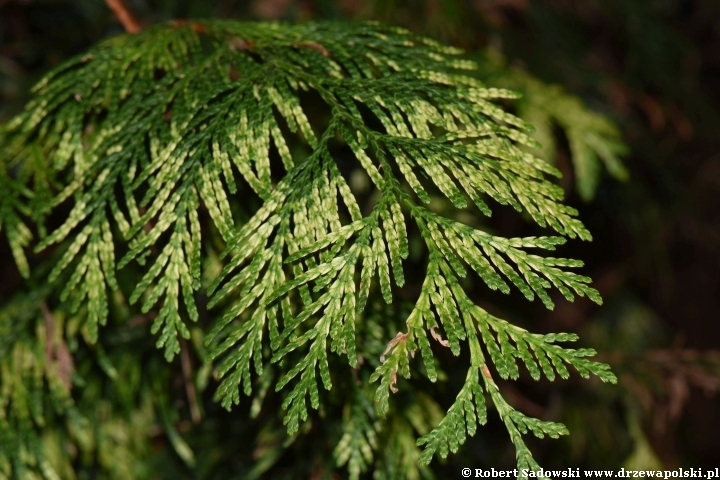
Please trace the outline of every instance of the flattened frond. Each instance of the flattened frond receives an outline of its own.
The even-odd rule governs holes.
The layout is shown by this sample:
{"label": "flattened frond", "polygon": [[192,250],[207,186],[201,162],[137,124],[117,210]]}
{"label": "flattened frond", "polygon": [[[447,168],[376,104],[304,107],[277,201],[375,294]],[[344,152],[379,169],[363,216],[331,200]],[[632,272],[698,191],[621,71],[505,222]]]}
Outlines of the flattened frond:
{"label": "flattened frond", "polygon": [[[373,24],[322,23],[296,26],[214,20],[199,22],[175,22],[106,41],[48,75],[37,87],[27,110],[1,129],[0,136],[15,164],[25,162],[37,179],[51,171],[54,199],[39,197],[44,215],[62,208],[69,212],[61,225],[40,240],[37,250],[60,244],[63,254],[49,278],[67,280],[61,298],[83,314],[89,338],[95,342],[108,316],[108,289],[116,289],[115,270],[136,261],[143,269],[128,299],[154,318],[151,328],[169,361],[180,351],[180,337],[191,337],[186,321],[199,319],[196,297],[201,284],[203,252],[224,243],[220,273],[210,282],[208,307],[224,309],[204,338],[220,384],[215,398],[227,409],[240,402],[240,384],[246,395],[252,395],[252,375],[261,375],[260,400],[270,386],[269,362],[279,391],[288,388],[283,405],[288,433],[294,434],[308,417],[307,398],[314,409],[321,407],[318,374],[326,390],[333,388],[332,355],[347,358],[349,368],[363,369],[365,348],[356,338],[370,323],[387,336],[388,326],[366,318],[366,307],[377,291],[389,305],[399,297],[397,289],[412,282],[422,286],[401,332],[384,340],[386,346],[374,373],[364,372],[370,383],[379,381],[374,403],[379,417],[388,415],[399,376],[410,379],[418,348],[429,380],[442,378],[432,348],[448,348],[456,357],[467,347],[472,357],[466,383],[436,429],[414,426],[424,450],[408,440],[413,434],[404,422],[388,437],[419,476],[418,464],[455,451],[486,417],[485,395],[489,395],[516,445],[519,468],[538,468],[521,439],[526,431],[553,437],[566,432],[563,426],[525,417],[507,404],[493,382],[488,364],[504,378],[517,378],[519,358],[533,377],[567,378],[569,364],[585,377],[592,373],[607,381],[616,380],[607,366],[585,359],[595,352],[562,348],[553,342],[575,340],[572,335],[538,336],[493,317],[469,300],[458,279],[476,273],[490,289],[509,293],[511,283],[530,301],[536,296],[549,308],[554,308],[548,290],[556,287],[568,301],[579,295],[601,302],[587,277],[567,271],[581,262],[527,253],[529,249],[552,250],[569,238],[591,239],[574,209],[563,204],[563,190],[550,180],[560,172],[531,152],[539,146],[527,121],[504,110],[501,102],[518,96],[509,90],[487,87],[469,73],[476,65],[456,57],[458,51],[400,29]],[[426,205],[440,195],[456,207],[491,215],[494,204],[510,205],[561,236],[503,239],[436,214]],[[373,460],[375,443],[367,409],[357,400],[348,412],[335,459],[355,477]],[[24,221],[29,190],[5,174],[4,162],[0,184],[0,228],[7,232],[19,269],[27,276],[28,268],[22,252],[32,238]],[[567,129],[585,195],[595,187],[589,170],[600,157],[617,173],[621,170],[611,132],[597,121],[583,131]],[[428,253],[425,279],[407,279],[404,265],[411,253],[408,231],[417,236]],[[375,189],[367,198],[352,189],[347,170],[355,163]],[[194,457],[167,418],[163,419],[174,448],[188,464]],[[252,212],[254,198],[263,204]],[[125,254],[116,264],[115,251]]]}

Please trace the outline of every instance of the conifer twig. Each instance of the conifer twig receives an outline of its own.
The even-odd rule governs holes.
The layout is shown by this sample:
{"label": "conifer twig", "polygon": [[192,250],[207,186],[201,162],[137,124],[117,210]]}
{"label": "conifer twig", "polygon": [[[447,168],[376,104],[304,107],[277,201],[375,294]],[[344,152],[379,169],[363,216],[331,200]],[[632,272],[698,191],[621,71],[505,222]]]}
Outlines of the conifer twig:
{"label": "conifer twig", "polygon": [[128,33],[139,33],[142,29],[139,21],[126,4],[124,0],[106,0],[106,4],[114,13],[116,17],[120,22]]}
{"label": "conifer twig", "polygon": [[[308,408],[321,409],[320,387],[330,391],[341,367],[354,372],[363,357],[368,360],[343,414],[343,432],[335,454],[338,467],[347,463],[351,479],[375,464],[373,451],[411,444],[412,464],[422,467],[455,451],[486,422],[490,400],[515,445],[518,470],[540,470],[521,435],[558,437],[569,433],[564,425],[527,416],[505,400],[494,378],[517,381],[523,367],[534,380],[570,377],[570,366],[587,379],[592,373],[607,383],[618,381],[608,365],[589,360],[595,350],[562,346],[579,338],[569,333],[535,334],[488,313],[474,302],[461,279],[476,275],[488,288],[509,294],[514,286],[528,301],[538,298],[549,310],[555,306],[549,289],[556,288],[568,302],[584,295],[599,304],[602,300],[587,277],[571,270],[584,266],[581,261],[544,255],[571,238],[592,239],[574,209],[561,203],[565,192],[548,178],[560,172],[523,148],[537,146],[525,121],[505,111],[499,101],[518,97],[514,92],[488,87],[462,72],[476,66],[456,56],[461,52],[394,28],[371,24],[331,23],[283,26],[216,21],[177,20],[166,25],[111,39],[50,74],[36,88],[33,103],[8,124],[0,125],[0,161],[24,162],[64,188],[53,198],[31,197],[34,190],[0,170],[0,227],[27,274],[22,250],[30,243],[30,230],[22,221],[33,218],[33,208],[46,213],[73,197],[75,203],[63,223],[38,243],[37,252],[52,246],[62,255],[48,276],[48,284],[63,280],[58,309],[69,314],[66,327],[46,309],[47,351],[28,333],[25,347],[38,361],[22,363],[16,375],[18,354],[0,356],[0,413],[4,418],[8,391],[38,392],[41,378],[35,365],[48,365],[49,394],[63,407],[71,386],[72,358],[63,338],[83,334],[87,343],[97,342],[110,317],[119,283],[114,272],[132,263],[121,283],[135,286],[126,303],[143,314],[126,322],[129,329],[147,320],[168,363],[178,354],[191,421],[202,421],[200,383],[212,369],[218,383],[215,400],[228,410],[252,393],[255,413],[270,389],[289,391],[281,405],[288,434],[294,436],[308,419]],[[445,415],[427,399],[415,405],[440,412],[425,423],[436,426],[414,442],[412,429],[394,428],[388,443],[375,443],[380,419],[395,415],[406,400],[390,397],[417,372],[439,381],[434,341],[460,357],[464,345],[471,353],[465,383]],[[459,210],[467,208],[469,198],[485,216],[493,212],[484,199],[527,212],[539,227],[552,229],[560,235],[513,238],[497,236],[428,208],[435,195]],[[381,300],[390,305],[405,284],[404,266],[416,239],[427,254],[417,302],[385,309],[374,304]],[[201,320],[195,298],[209,279],[208,309],[223,303],[225,310],[207,332],[203,321],[194,332],[208,350],[200,370],[193,363],[190,323]],[[350,188],[333,153],[335,139],[344,143],[375,191],[367,199]],[[177,406],[168,401],[159,411],[166,435],[178,455],[192,468],[196,458],[176,427]],[[110,378],[127,373],[143,379],[145,368],[120,360],[115,346],[108,356],[98,346],[97,361]],[[301,91],[315,91],[332,116],[323,127],[305,112]],[[142,29],[121,0],[105,0],[130,33]],[[28,430],[24,397],[12,397],[12,428]],[[0,310],[1,339],[10,325],[34,320],[15,307],[8,315]],[[39,427],[16,451],[36,451],[42,435]],[[237,188],[236,176],[262,200],[262,207],[244,201],[249,190]],[[206,237],[213,224],[226,248],[220,252]],[[34,161],[34,151],[47,151],[48,164]],[[14,461],[0,449],[1,469]],[[271,161],[277,151],[285,176]],[[328,354],[347,357],[346,367]],[[88,125],[97,129],[87,144]],[[418,351],[425,369],[416,369]],[[292,154],[296,144],[306,153]]]}
{"label": "conifer twig", "polygon": [[65,342],[61,337],[58,345],[55,345],[55,318],[45,302],[43,301],[40,305],[44,320],[46,331],[46,345],[45,350],[46,368],[48,368],[54,363],[56,368],[55,373],[62,384],[69,392],[72,387],[71,376],[74,370],[74,364],[72,356]]}
{"label": "conifer twig", "polygon": [[180,338],[181,351],[180,349],[181,363],[184,383],[188,400],[192,420],[195,424],[199,423],[201,415],[197,401],[197,396],[193,379],[192,367],[190,362],[188,346],[184,338]]}

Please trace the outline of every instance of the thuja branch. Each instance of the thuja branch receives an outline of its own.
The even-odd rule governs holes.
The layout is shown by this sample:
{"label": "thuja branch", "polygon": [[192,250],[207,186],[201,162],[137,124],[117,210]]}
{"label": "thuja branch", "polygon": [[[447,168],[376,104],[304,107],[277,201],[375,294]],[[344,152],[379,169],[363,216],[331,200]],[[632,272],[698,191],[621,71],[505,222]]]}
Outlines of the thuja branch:
{"label": "thuja branch", "polygon": [[[50,178],[53,191],[42,198],[1,170],[0,220],[22,272],[30,273],[22,251],[33,239],[22,220],[31,216],[41,230],[44,217],[28,215],[26,198],[36,203],[39,211],[66,215],[65,221],[36,245],[36,250],[56,249],[58,259],[46,280],[58,290],[56,307],[72,318],[72,332],[99,349],[118,311],[155,312],[149,331],[169,362],[179,353],[192,420],[201,420],[200,387],[196,389],[186,339],[193,338],[204,372],[214,371],[219,382],[215,400],[230,410],[243,394],[254,397],[256,412],[271,386],[283,394],[284,424],[293,436],[309,418],[307,399],[316,410],[328,399],[319,389],[341,389],[348,370],[358,378],[343,439],[366,449],[362,459],[348,456],[346,446],[338,454],[354,473],[371,460],[375,443],[370,416],[396,426],[394,395],[420,367],[432,382],[442,379],[430,342],[449,348],[454,356],[469,348],[471,363],[465,383],[448,413],[425,423],[433,430],[422,432],[423,453],[410,441],[414,465],[455,450],[486,419],[486,399],[494,403],[517,449],[519,466],[537,467],[520,436],[527,432],[554,437],[566,431],[563,426],[528,418],[507,404],[492,379],[490,367],[503,379],[518,379],[521,366],[534,378],[568,378],[571,367],[581,375],[616,381],[606,365],[588,360],[596,352],[557,345],[578,339],[574,334],[536,335],[493,316],[472,302],[461,278],[475,275],[487,288],[509,294],[514,290],[553,309],[552,289],[571,302],[577,295],[601,302],[588,277],[574,272],[583,262],[545,255],[571,238],[592,239],[573,208],[563,204],[563,190],[552,181],[560,172],[529,152],[537,146],[525,121],[501,109],[504,101],[518,97],[514,92],[488,87],[472,75],[476,65],[456,57],[461,52],[400,29],[373,24],[330,23],[286,25],[225,21],[175,22],[144,29],[121,1],[107,1],[130,34],[112,38],[50,73],[39,85],[25,111],[0,129],[0,154],[25,167],[23,179]],[[504,238],[447,218],[428,205],[433,199],[471,215],[490,215],[497,204],[510,205],[555,234],[541,237]],[[411,246],[427,251],[425,272],[417,300],[406,312],[397,307],[398,289],[403,287]],[[162,414],[172,444],[189,465],[192,459],[167,413]],[[368,202],[348,181],[351,164],[375,191]],[[383,301],[393,307],[379,319],[372,315]],[[362,410],[376,398],[375,412]]]}

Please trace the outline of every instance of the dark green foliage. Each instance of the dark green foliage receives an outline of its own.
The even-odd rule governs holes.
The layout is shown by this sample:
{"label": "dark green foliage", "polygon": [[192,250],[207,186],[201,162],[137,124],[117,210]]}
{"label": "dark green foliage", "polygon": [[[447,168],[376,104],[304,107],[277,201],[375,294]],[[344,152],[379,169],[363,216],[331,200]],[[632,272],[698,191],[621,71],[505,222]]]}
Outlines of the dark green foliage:
{"label": "dark green foliage", "polygon": [[[308,418],[307,399],[313,409],[324,409],[325,390],[344,389],[342,433],[334,453],[337,465],[346,465],[353,479],[371,466],[391,477],[421,475],[434,454],[453,452],[486,421],[489,397],[517,449],[518,468],[538,468],[520,434],[554,437],[568,433],[564,426],[527,417],[509,406],[495,383],[489,365],[504,379],[518,379],[518,358],[534,378],[569,377],[568,364],[583,376],[616,382],[607,365],[587,360],[595,351],[567,349],[554,343],[577,340],[576,335],[536,335],[488,314],[471,300],[460,283],[469,275],[479,276],[490,289],[510,293],[512,283],[526,298],[554,308],[548,290],[554,287],[569,301],[578,295],[602,302],[586,277],[567,270],[583,266],[580,261],[536,255],[535,250],[553,250],[568,238],[591,239],[574,209],[562,204],[563,191],[547,179],[559,171],[533,154],[532,126],[502,108],[518,94],[486,85],[470,75],[476,64],[457,57],[459,51],[395,28],[369,24],[326,23],[297,26],[212,20],[163,24],[139,34],[113,38],[57,68],[38,84],[26,110],[1,128],[0,217],[21,272],[29,272],[22,250],[32,238],[24,220],[36,220],[41,238],[35,251],[53,248],[58,258],[48,276],[37,277],[54,309],[44,318],[66,316],[68,324],[52,335],[60,349],[49,355],[43,334],[8,341],[0,352],[3,399],[3,444],[16,446],[0,450],[0,472],[9,476],[30,468],[49,478],[60,474],[61,462],[48,460],[38,437],[44,417],[24,406],[47,402],[55,406],[58,422],[87,421],[85,372],[78,367],[72,396],[69,381],[59,386],[51,362],[63,365],[67,341],[78,354],[91,351],[112,386],[122,365],[120,341],[106,354],[107,335],[128,321],[129,305],[137,305],[169,362],[191,343],[203,363],[200,383],[207,386],[212,371],[219,381],[215,399],[229,411],[244,395],[255,396],[252,412],[257,415],[269,390],[281,391],[287,434],[299,434]],[[444,418],[412,410],[388,416],[401,378],[423,375],[433,382],[441,377],[433,351],[447,346],[454,356],[470,351],[467,381]],[[494,204],[509,205],[561,236],[511,238],[495,236],[432,210],[431,199],[441,197],[473,216],[490,215]],[[153,387],[127,391],[121,425],[135,422],[143,404],[155,405],[169,442],[188,466],[195,467],[195,457],[173,425],[175,413],[154,372],[127,367]],[[403,270],[411,251],[409,231],[429,255],[418,299],[398,321],[400,308],[383,317],[377,302],[397,303],[397,290],[408,282]],[[81,459],[108,454],[97,439],[82,439],[80,426],[67,427]],[[2,332],[39,319],[38,309],[8,308],[0,319]],[[33,182],[58,186],[53,197],[40,197],[29,209],[23,206]],[[360,167],[353,173],[373,185],[373,194],[362,193],[344,173],[350,159]],[[41,227],[45,215],[68,210],[63,223],[45,236]],[[110,477],[143,476],[142,472],[116,472],[100,461]],[[216,312],[211,325],[198,322],[206,306]],[[378,445],[395,445],[395,459],[384,458]],[[351,373],[357,384],[332,385]],[[426,405],[438,405],[419,395],[413,405]],[[162,369],[153,351],[148,368]],[[406,440],[414,431],[422,435],[415,445]],[[30,403],[22,396],[27,389],[37,399]],[[595,153],[606,160],[598,138]]]}

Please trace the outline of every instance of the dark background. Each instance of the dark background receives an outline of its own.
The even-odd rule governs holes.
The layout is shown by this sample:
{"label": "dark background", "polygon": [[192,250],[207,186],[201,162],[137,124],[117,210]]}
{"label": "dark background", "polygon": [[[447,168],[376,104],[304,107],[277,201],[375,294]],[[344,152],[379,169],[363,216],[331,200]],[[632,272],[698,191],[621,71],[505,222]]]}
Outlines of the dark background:
{"label": "dark background", "polygon": [[[373,19],[400,25],[483,56],[492,51],[505,57],[509,65],[525,70],[547,83],[557,83],[578,96],[591,108],[607,115],[620,127],[630,152],[624,159],[632,178],[622,184],[605,175],[592,202],[584,202],[573,192],[572,173],[560,130],[558,165],[567,175],[562,184],[594,237],[594,242],[573,244],[563,253],[586,261],[587,270],[606,301],[601,308],[582,302],[559,302],[553,313],[532,307],[496,306],[502,313],[511,310],[538,331],[576,331],[611,364],[621,380],[617,388],[576,381],[564,386],[503,384],[510,401],[531,415],[548,418],[559,408],[572,433],[568,440],[533,444],[539,462],[546,467],[571,461],[586,466],[650,465],[659,461],[665,468],[720,466],[720,357],[720,133],[720,1],[712,0],[473,0],[358,0],[320,1],[271,0],[255,1],[137,1],[129,4],[145,25],[173,18],[211,17],[301,21],[325,19]],[[101,0],[0,0],[0,122],[8,119],[28,101],[30,86],[52,67],[103,38],[124,30]],[[4,240],[0,248],[0,291],[14,283],[17,277]],[[526,231],[513,215],[501,215],[497,223],[502,234],[517,235]],[[616,415],[599,415],[598,402],[609,405]],[[552,460],[564,455],[565,462]]]}

